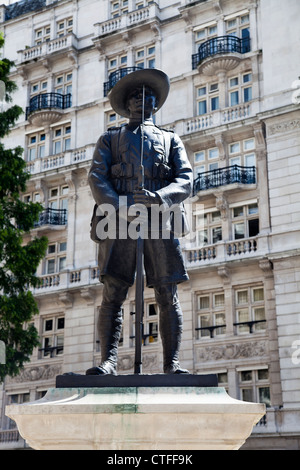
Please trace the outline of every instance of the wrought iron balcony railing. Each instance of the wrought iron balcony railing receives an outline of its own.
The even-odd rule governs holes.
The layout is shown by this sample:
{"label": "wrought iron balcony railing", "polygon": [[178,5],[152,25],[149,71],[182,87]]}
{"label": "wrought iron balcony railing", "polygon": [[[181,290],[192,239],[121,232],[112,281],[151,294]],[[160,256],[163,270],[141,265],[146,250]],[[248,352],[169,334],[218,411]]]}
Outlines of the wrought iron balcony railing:
{"label": "wrought iron balcony railing", "polygon": [[226,167],[213,170],[199,174],[198,177],[194,180],[193,193],[195,195],[200,191],[206,190],[236,183],[243,184],[256,184],[256,170],[255,166],[249,167],[244,167],[237,165]]}
{"label": "wrought iron balcony railing", "polygon": [[67,223],[67,209],[59,209],[47,208],[41,213],[39,217],[39,221],[35,223],[35,227],[40,227],[46,225],[66,225]]}
{"label": "wrought iron balcony railing", "polygon": [[113,72],[109,75],[109,79],[108,81],[104,83],[104,97],[106,97],[111,89],[115,86],[118,81],[125,76],[137,70],[141,70],[143,68],[135,66],[133,67],[128,67],[119,69]]}
{"label": "wrought iron balcony railing", "polygon": [[50,109],[65,109],[71,107],[71,93],[64,95],[58,93],[47,93],[41,94],[35,96],[30,99],[29,105],[26,109],[26,120],[30,114],[36,111]]}
{"label": "wrought iron balcony railing", "polygon": [[197,67],[204,59],[220,54],[238,53],[242,54],[246,53],[250,51],[250,37],[240,38],[230,35],[213,38],[203,43],[199,46],[198,53],[192,55],[192,67],[194,71]]}

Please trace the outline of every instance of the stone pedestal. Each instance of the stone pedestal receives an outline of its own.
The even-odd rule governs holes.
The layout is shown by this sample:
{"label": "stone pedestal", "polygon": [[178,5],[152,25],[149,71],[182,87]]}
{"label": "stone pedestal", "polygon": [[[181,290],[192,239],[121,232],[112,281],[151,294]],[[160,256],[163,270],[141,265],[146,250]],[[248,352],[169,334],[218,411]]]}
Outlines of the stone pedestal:
{"label": "stone pedestal", "polygon": [[21,405],[11,405],[6,407],[6,414],[17,423],[20,434],[33,449],[44,450],[177,450],[236,450],[240,448],[251,433],[254,426],[266,412],[263,404],[250,403],[231,399],[223,388],[215,387],[176,386],[136,387],[107,387],[86,387],[58,388],[49,389],[43,399]]}

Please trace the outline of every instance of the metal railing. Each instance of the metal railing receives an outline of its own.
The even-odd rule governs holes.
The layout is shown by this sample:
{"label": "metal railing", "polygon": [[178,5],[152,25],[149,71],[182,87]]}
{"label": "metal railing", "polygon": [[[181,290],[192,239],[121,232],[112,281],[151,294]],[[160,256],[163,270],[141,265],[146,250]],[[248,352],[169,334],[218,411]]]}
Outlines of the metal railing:
{"label": "metal railing", "polygon": [[246,53],[250,51],[250,37],[240,38],[230,35],[222,36],[210,39],[199,46],[198,53],[192,55],[192,67],[194,71],[200,63],[207,58],[220,54],[238,53],[242,54]]}
{"label": "metal railing", "polygon": [[53,346],[49,347],[41,348],[38,349],[39,355],[39,359],[41,359],[44,357],[48,357],[52,358],[57,356],[63,354],[64,349],[63,345],[59,346]]}
{"label": "metal railing", "polygon": [[[195,328],[195,331],[205,331],[205,330],[209,331],[209,334],[210,338],[214,338],[215,336],[215,330],[221,329],[220,330],[220,332],[216,334],[223,334],[225,333],[224,329],[226,328],[226,324],[221,324],[223,325],[217,325],[202,327]],[[198,335],[201,336],[201,334]]]}
{"label": "metal railing", "polygon": [[[224,329],[226,328],[226,324],[223,324],[219,325],[214,325],[202,327],[198,327],[194,330],[198,332],[203,331],[209,331],[209,335],[211,339],[215,337],[215,331],[219,329],[221,329],[220,330],[219,334],[223,334],[225,333]],[[232,324],[235,326],[247,326],[249,329],[249,334],[253,334],[253,326],[260,323],[266,323],[265,319],[261,320],[257,320],[242,322],[236,322]]]}
{"label": "metal railing", "polygon": [[30,114],[36,111],[47,109],[66,109],[71,107],[71,93],[65,95],[58,93],[44,93],[35,96],[30,99],[29,105],[26,109],[26,120]]}
{"label": "metal railing", "polygon": [[245,167],[237,165],[233,165],[228,167],[215,169],[210,171],[201,173],[194,181],[193,191],[193,195],[196,195],[199,191],[206,190],[222,186],[236,183],[245,184],[256,184],[256,170],[255,166],[249,167]]}
{"label": "metal railing", "polygon": [[67,223],[67,209],[59,209],[47,208],[41,213],[39,217],[39,221],[35,223],[35,227],[40,227],[44,225],[66,225]]}
{"label": "metal railing", "polygon": [[266,320],[264,319],[262,320],[257,320],[241,322],[236,322],[232,324],[235,326],[241,326],[241,327],[245,326],[249,328],[249,334],[252,334],[253,332],[253,326],[260,323],[266,323]]}
{"label": "metal railing", "polygon": [[104,97],[106,97],[111,89],[113,88],[120,79],[129,74],[138,70],[142,70],[142,68],[140,67],[135,66],[133,67],[128,67],[119,69],[113,72],[109,75],[109,79],[108,81],[104,83]]}

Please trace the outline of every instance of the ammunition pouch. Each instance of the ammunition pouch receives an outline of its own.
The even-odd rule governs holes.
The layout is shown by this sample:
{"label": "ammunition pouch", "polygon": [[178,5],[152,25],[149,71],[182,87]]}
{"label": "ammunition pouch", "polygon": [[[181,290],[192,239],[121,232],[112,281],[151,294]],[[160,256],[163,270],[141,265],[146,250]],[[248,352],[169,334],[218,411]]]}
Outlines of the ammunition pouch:
{"label": "ammunition pouch", "polygon": [[111,174],[112,178],[131,178],[134,176],[133,165],[130,163],[125,162],[121,162],[119,163],[111,166]]}

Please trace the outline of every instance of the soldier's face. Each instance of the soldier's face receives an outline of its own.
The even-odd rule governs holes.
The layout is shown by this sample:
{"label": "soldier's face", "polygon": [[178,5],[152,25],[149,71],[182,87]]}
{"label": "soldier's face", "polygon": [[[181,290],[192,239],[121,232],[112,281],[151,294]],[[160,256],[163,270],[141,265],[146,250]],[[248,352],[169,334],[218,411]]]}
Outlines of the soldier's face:
{"label": "soldier's face", "polygon": [[[134,91],[130,93],[127,99],[127,107],[132,117],[141,117],[143,108],[143,87],[137,87]],[[149,88],[145,86],[145,100],[144,109],[145,117],[149,117],[153,112],[156,106],[157,99],[155,93]]]}

